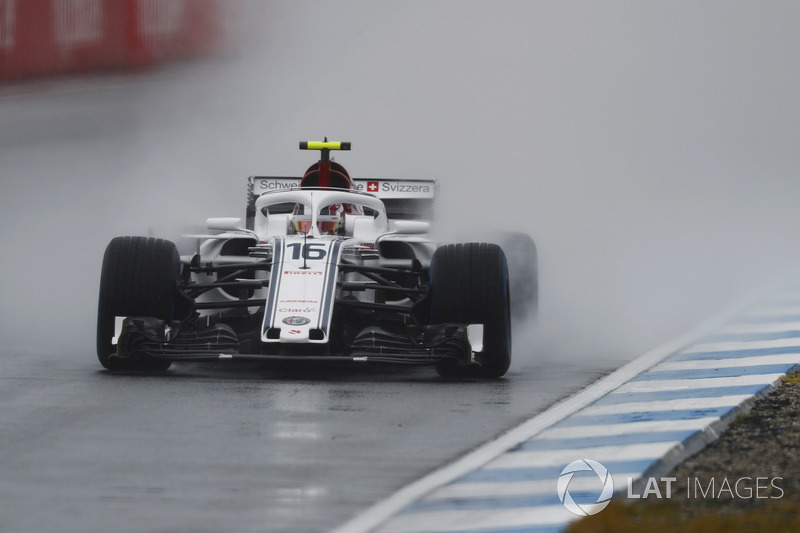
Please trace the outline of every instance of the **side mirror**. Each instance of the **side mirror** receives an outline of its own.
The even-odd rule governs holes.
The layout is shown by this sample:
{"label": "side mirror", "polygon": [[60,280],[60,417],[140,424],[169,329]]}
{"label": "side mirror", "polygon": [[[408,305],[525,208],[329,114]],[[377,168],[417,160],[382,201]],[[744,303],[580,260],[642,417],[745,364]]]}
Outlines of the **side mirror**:
{"label": "side mirror", "polygon": [[395,220],[390,223],[390,233],[397,234],[427,234],[430,230],[430,223],[424,221],[402,220]]}
{"label": "side mirror", "polygon": [[214,231],[247,231],[242,225],[242,219],[237,217],[216,217],[214,218],[208,218],[206,222],[207,228]]}

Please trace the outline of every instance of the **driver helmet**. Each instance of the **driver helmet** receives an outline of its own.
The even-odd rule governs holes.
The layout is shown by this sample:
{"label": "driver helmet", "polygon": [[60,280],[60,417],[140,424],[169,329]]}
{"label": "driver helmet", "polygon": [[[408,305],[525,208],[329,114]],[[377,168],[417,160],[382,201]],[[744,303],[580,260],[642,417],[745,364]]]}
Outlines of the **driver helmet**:
{"label": "driver helmet", "polygon": [[[343,204],[332,204],[321,209],[317,217],[317,228],[320,235],[335,235],[340,233],[344,228],[344,218],[345,210]],[[308,208],[301,204],[297,204],[294,209],[293,214],[291,219],[293,228],[296,233],[310,233],[312,228],[313,220],[311,214],[306,214]]]}

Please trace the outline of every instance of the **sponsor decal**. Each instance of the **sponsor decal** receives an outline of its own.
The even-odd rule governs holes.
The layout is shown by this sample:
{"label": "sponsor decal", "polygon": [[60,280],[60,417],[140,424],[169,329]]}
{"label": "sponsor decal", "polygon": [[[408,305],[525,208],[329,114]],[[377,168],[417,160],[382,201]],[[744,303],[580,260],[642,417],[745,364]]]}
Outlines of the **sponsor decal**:
{"label": "sponsor decal", "polygon": [[303,308],[289,308],[285,307],[283,308],[279,308],[278,311],[284,313],[315,313],[318,309],[309,307]]}
{"label": "sponsor decal", "polygon": [[[292,317],[287,317],[282,320],[282,322],[288,325],[300,326],[310,324],[310,319],[300,316],[290,316]],[[298,333],[300,332],[296,330],[291,330],[292,332],[295,331]]]}
{"label": "sponsor decal", "polygon": [[290,190],[299,188],[299,180],[261,179],[263,180],[258,180],[259,184],[258,186],[260,190],[265,191],[286,190]]}
{"label": "sponsor decal", "polygon": [[300,334],[301,332],[301,330],[297,330],[293,329],[288,331],[289,334],[294,334],[292,335]]}
{"label": "sponsor decal", "polygon": [[425,182],[394,180],[367,180],[355,184],[354,188],[359,191],[364,191],[375,194],[381,197],[394,198],[402,198],[408,196],[433,198],[435,191],[434,183],[430,181]]}
{"label": "sponsor decal", "polygon": [[318,300],[302,299],[283,299],[279,301],[282,303],[298,303],[315,304],[319,303]]}
{"label": "sponsor decal", "polygon": [[303,275],[319,275],[319,276],[323,275],[323,271],[314,271],[308,270],[292,271],[287,270],[283,272],[284,274]]}
{"label": "sponsor decal", "polygon": [[432,188],[428,185],[421,185],[417,184],[411,185],[399,183],[383,182],[381,185],[381,191],[388,192],[411,193],[430,193]]}

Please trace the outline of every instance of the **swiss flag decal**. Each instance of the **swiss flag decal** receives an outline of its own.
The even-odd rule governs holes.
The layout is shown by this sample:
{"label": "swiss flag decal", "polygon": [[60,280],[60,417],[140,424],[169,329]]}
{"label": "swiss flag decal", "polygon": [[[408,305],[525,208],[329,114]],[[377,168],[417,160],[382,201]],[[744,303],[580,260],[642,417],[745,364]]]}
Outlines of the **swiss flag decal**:
{"label": "swiss flag decal", "polygon": [[370,181],[368,182],[367,183],[367,192],[378,192],[379,186],[379,182],[375,181]]}

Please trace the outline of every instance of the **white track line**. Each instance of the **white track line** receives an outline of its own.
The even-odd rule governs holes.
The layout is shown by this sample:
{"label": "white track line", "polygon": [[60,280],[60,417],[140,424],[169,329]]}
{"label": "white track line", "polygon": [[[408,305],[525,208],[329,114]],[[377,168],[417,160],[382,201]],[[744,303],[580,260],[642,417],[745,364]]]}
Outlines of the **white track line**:
{"label": "white track line", "polygon": [[[536,451],[518,451],[504,454],[484,465],[481,470],[532,468],[551,466],[563,467],[575,460],[575,457],[590,457],[594,460],[603,463],[607,461],[623,460],[628,461],[652,459],[657,460],[679,444],[671,441],[665,442],[607,446],[558,450]],[[554,483],[550,482],[550,489],[551,493]],[[596,426],[593,431],[597,432]]]}
{"label": "white track line", "polygon": [[[475,482],[450,484],[435,490],[425,497],[424,501],[431,501],[453,499],[486,499],[487,493],[496,498],[522,496],[534,496],[544,494],[553,494],[557,482],[553,480],[537,480],[535,481],[522,481],[499,483]],[[597,489],[597,479],[574,478],[570,484],[570,489],[577,491]],[[632,472],[628,473],[620,473],[612,475],[615,487],[623,487],[629,479],[636,479],[641,476],[641,472]]]}
{"label": "white track line", "polygon": [[766,365],[774,365],[800,363],[800,349],[798,353],[725,359],[689,360],[662,363],[652,368],[650,372],[664,371],[687,370],[716,369],[742,367],[752,367]]}
{"label": "white track line", "polygon": [[[425,514],[425,531],[431,533],[460,531],[458,532],[477,531],[491,529],[515,528],[564,524],[579,518],[572,514],[562,505],[555,506],[543,506],[528,508],[496,509],[486,509],[463,511],[454,511],[450,510]],[[419,523],[420,517],[413,514],[397,516],[384,528],[380,528],[380,533],[402,533],[419,531]],[[594,505],[584,505],[583,507],[589,509]]]}
{"label": "white track line", "polygon": [[796,348],[800,349],[800,338],[783,338],[785,339],[750,341],[739,341],[721,342],[697,344],[691,347],[691,353],[728,352],[733,352],[758,349],[773,348]]}
{"label": "white track line", "polygon": [[692,398],[669,400],[657,400],[637,403],[633,410],[630,403],[610,404],[603,404],[590,406],[580,412],[580,416],[594,416],[620,414],[627,414],[633,412],[664,412],[679,409],[711,409],[725,407],[735,407],[753,396],[751,394],[736,395],[706,398]]}
{"label": "white track line", "polygon": [[656,392],[686,390],[692,390],[700,388],[711,388],[735,386],[769,385],[778,380],[784,373],[772,373],[768,374],[759,374],[736,377],[730,377],[666,380],[653,380],[633,381],[620,386],[616,392],[622,393],[641,392]]}

